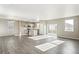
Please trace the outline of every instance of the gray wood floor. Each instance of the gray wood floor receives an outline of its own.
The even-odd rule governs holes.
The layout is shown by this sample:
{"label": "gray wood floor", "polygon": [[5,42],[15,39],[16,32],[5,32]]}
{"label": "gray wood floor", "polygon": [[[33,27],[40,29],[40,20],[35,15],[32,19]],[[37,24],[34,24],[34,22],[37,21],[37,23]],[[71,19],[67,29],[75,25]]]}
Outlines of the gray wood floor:
{"label": "gray wood floor", "polygon": [[66,39],[58,38],[58,39],[66,41],[62,44],[60,45],[58,45],[58,46],[51,49],[45,52],[43,52],[36,48],[34,46],[45,43],[50,42],[54,40],[56,40],[52,38],[40,40],[36,41],[31,39],[28,39],[27,36],[18,37],[14,36],[7,36],[5,37],[0,37],[0,54],[78,54],[79,52],[79,40]]}

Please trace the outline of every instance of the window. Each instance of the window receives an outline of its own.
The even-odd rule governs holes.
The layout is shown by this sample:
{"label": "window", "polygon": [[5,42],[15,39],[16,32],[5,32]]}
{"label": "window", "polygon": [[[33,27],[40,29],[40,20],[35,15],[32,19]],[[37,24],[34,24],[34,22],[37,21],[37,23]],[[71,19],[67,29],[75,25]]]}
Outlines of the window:
{"label": "window", "polygon": [[70,20],[65,20],[65,31],[74,31],[74,20],[72,19],[68,19]]}
{"label": "window", "polygon": [[57,28],[57,24],[48,24],[48,33],[52,33],[56,34]]}

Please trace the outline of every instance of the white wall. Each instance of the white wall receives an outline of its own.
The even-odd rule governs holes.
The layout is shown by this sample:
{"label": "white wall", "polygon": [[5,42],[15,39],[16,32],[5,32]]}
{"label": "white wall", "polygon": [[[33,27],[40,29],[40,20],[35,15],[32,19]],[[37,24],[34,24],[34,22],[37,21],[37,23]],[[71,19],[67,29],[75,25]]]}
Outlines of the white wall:
{"label": "white wall", "polygon": [[14,35],[15,33],[14,34],[15,29],[14,28],[15,24],[14,26],[15,22],[16,21],[7,21],[8,23],[8,29],[7,27],[8,31],[8,35]]}
{"label": "white wall", "polygon": [[12,24],[9,24],[7,20],[1,20],[0,18],[0,36],[2,36],[13,35],[13,34],[14,33],[12,28],[11,30],[9,26]]}
{"label": "white wall", "polygon": [[8,28],[7,30],[8,26],[7,21],[3,20],[0,20],[0,36],[4,36],[8,34]]}

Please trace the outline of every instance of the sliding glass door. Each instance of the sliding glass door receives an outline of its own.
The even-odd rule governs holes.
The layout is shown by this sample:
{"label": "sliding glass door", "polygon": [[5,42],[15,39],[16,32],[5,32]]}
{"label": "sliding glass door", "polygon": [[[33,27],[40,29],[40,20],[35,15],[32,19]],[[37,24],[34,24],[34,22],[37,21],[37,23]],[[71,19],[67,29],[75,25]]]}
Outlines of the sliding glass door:
{"label": "sliding glass door", "polygon": [[47,33],[57,34],[57,24],[47,24]]}
{"label": "sliding glass door", "polygon": [[57,34],[57,24],[40,24],[40,34],[49,34],[49,33],[53,34]]}

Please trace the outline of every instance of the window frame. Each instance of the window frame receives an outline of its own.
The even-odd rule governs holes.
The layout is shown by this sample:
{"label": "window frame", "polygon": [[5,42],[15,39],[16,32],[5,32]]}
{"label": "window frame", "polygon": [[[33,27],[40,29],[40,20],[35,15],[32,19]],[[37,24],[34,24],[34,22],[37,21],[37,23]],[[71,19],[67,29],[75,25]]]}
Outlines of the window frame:
{"label": "window frame", "polygon": [[[74,32],[74,19],[65,19],[64,24],[65,24],[64,29],[64,31],[69,32]],[[65,29],[67,28],[66,23],[67,25],[66,21],[68,20],[73,20],[72,23],[73,21],[72,25],[72,29],[71,30]]]}

